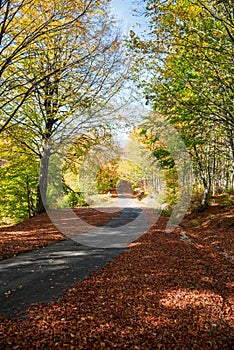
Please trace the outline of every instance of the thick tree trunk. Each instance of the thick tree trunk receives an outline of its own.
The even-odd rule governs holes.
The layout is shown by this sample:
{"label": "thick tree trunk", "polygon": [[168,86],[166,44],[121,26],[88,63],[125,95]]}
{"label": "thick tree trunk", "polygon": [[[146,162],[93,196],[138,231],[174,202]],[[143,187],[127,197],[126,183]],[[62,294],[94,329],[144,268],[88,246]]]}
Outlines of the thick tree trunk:
{"label": "thick tree trunk", "polygon": [[48,174],[49,160],[50,156],[49,152],[45,151],[44,154],[41,159],[40,170],[37,192],[37,197],[36,214],[39,214],[43,212],[47,209],[46,198],[48,182]]}

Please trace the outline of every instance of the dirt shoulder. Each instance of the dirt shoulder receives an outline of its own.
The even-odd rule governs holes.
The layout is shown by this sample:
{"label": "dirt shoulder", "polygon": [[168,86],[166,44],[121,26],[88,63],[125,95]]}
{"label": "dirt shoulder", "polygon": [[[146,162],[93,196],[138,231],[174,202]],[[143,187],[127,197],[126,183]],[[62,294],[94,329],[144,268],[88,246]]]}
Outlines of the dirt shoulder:
{"label": "dirt shoulder", "polygon": [[1,348],[8,349],[122,349],[233,349],[234,337],[234,272],[232,260],[223,253],[227,252],[230,257],[233,253],[233,207],[211,209],[199,217],[188,217],[184,220],[182,230],[178,229],[170,234],[165,233],[167,218],[161,217],[154,227],[131,245],[129,250],[123,253],[99,271],[94,273],[67,291],[59,301],[46,304],[37,304],[27,310],[25,321],[1,318]]}

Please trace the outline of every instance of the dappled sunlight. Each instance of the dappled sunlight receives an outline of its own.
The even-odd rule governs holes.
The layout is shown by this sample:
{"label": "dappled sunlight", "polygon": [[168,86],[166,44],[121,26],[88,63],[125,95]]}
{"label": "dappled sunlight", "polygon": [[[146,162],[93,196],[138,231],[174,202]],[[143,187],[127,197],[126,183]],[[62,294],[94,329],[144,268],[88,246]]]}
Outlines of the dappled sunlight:
{"label": "dappled sunlight", "polygon": [[206,291],[203,292],[196,290],[191,291],[178,289],[179,290],[171,290],[171,291],[167,293],[166,292],[164,297],[160,300],[160,304],[161,304],[165,307],[176,309],[183,309],[188,307],[196,309],[197,308],[206,308],[206,312],[209,305],[209,303],[211,308],[213,307],[213,303],[217,303],[215,304],[220,307],[222,306],[222,298],[214,293]]}
{"label": "dappled sunlight", "polygon": [[129,243],[128,245],[129,247],[140,246],[143,244],[139,242],[132,242],[134,243]]}
{"label": "dappled sunlight", "polygon": [[[0,300],[0,350],[227,350],[234,349],[234,91],[234,55],[234,1],[142,0],[6,0],[0,2],[0,79],[0,135]],[[7,226],[13,219],[20,224]]]}
{"label": "dappled sunlight", "polygon": [[[58,241],[67,240],[66,236],[60,232],[50,220],[47,214],[42,214],[13,226],[0,228],[0,260],[4,258],[9,258],[22,253],[49,245]],[[99,226],[104,224],[114,216],[116,215],[116,211],[104,212],[99,211],[98,208],[94,209],[90,208],[79,208],[73,210],[74,216],[72,219],[67,216],[67,210],[53,210],[54,216],[60,225],[64,225],[69,232],[75,235],[80,232],[84,232],[90,230],[90,224],[93,227]],[[79,225],[77,225],[77,221],[79,218]]]}
{"label": "dappled sunlight", "polygon": [[[150,349],[191,348],[196,344],[197,348],[207,348],[208,343],[215,345],[217,349],[224,344],[228,350],[233,339],[234,322],[232,309],[234,300],[233,269],[230,263],[217,248],[216,244],[212,244],[205,233],[190,234],[191,228],[185,233],[192,239],[188,241],[181,240],[181,233],[177,230],[170,234],[165,233],[167,218],[161,217],[155,226],[128,246],[129,248],[112,261],[107,264],[99,271],[93,273],[82,281],[72,286],[58,301],[47,304],[37,304],[28,309],[26,319],[20,326],[20,332],[18,321],[9,321],[11,325],[4,324],[3,328],[7,335],[6,339],[14,337],[16,346],[22,338],[27,344],[40,343],[43,338],[48,349],[56,343],[60,346],[66,343],[78,349],[82,343],[83,348],[99,348],[101,343],[103,348],[122,348],[125,343],[129,349]],[[59,263],[64,261],[66,254],[68,259],[84,259],[84,255],[69,254],[69,249],[64,249],[64,252],[52,253],[53,262],[51,268],[63,267]],[[220,231],[216,230],[215,240],[223,244],[223,240],[218,239]],[[54,270],[55,275],[61,274],[61,270]],[[101,252],[97,252],[97,256],[101,257]],[[63,272],[68,273],[69,268]]]}

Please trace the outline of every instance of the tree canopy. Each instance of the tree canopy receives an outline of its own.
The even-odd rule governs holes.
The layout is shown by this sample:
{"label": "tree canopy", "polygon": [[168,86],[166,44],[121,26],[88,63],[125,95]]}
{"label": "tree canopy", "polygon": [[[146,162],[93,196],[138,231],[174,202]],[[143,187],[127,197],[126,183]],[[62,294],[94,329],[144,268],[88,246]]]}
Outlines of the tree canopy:
{"label": "tree canopy", "polygon": [[[186,145],[194,163],[194,174],[196,183],[202,183],[204,190],[203,204],[206,204],[208,195],[211,191],[215,192],[233,188],[234,161],[233,134],[234,119],[233,114],[233,67],[232,63],[234,30],[233,23],[233,6],[231,1],[196,1],[178,0],[176,1],[146,1],[145,16],[149,18],[150,28],[148,35],[142,38],[132,31],[129,46],[136,53],[135,78],[139,85],[144,89],[147,101],[155,111],[173,124],[180,133]],[[151,125],[155,122],[151,120]]]}

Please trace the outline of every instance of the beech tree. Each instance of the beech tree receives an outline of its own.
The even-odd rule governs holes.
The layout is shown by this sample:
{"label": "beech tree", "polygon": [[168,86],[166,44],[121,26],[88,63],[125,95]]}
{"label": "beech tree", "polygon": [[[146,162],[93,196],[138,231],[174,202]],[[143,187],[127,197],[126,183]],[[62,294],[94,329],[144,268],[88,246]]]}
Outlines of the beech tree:
{"label": "beech tree", "polygon": [[70,0],[65,2],[53,1],[31,0],[2,0],[0,3],[0,110],[1,112],[0,133],[12,122],[16,123],[21,106],[25,103],[31,94],[39,84],[43,82],[47,76],[49,77],[58,72],[58,68],[42,72],[42,71],[32,76],[28,75],[28,71],[22,69],[30,47],[37,42],[46,36],[50,35],[54,35],[70,28],[84,15],[94,1],[76,0]]}
{"label": "beech tree", "polygon": [[[124,58],[119,37],[113,30],[113,24],[108,15],[108,1],[90,1],[89,6],[84,8],[87,2],[78,1],[70,14],[76,19],[67,28],[60,31],[46,33],[38,40],[29,45],[25,54],[19,70],[28,81],[37,81],[36,85],[17,115],[17,121],[28,133],[28,138],[22,141],[40,158],[41,167],[38,186],[37,213],[44,211],[44,204],[42,198],[46,198],[49,161],[52,151],[51,140],[61,143],[68,137],[84,133],[104,125],[108,122],[104,115],[108,104],[112,97],[118,93],[123,83],[127,68],[124,64]],[[14,126],[10,126],[7,131],[17,139]],[[63,7],[63,2],[59,2],[59,7]],[[39,82],[37,76],[44,77]],[[18,90],[21,94],[22,86]],[[64,5],[70,2],[65,1]]]}
{"label": "beech tree", "polygon": [[220,176],[220,167],[223,172],[228,172],[230,176],[223,176],[222,188],[233,188],[233,176],[234,172],[233,133],[234,122],[233,111],[233,67],[232,63],[233,43],[233,5],[231,1],[189,1],[185,0],[169,1],[154,1],[148,0],[146,4],[146,14],[150,21],[150,34],[146,39],[142,39],[132,32],[130,46],[136,53],[136,77],[140,86],[144,88],[148,103],[175,126],[183,138],[194,161],[195,170],[203,184],[204,193],[202,204],[206,204],[208,196]]}

